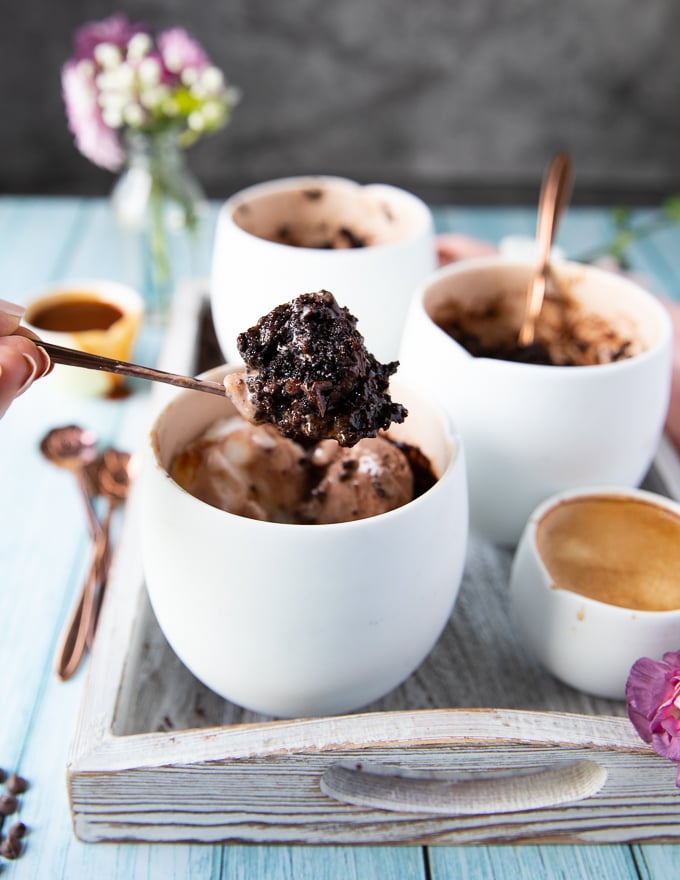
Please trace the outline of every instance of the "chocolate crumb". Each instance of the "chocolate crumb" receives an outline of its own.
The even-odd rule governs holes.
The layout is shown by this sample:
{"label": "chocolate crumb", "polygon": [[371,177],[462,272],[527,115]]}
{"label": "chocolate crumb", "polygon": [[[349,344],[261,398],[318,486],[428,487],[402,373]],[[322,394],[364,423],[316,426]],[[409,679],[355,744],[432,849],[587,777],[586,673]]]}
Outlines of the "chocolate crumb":
{"label": "chocolate crumb", "polygon": [[342,238],[346,240],[351,248],[362,248],[366,246],[366,240],[352,231],[352,230],[347,227],[341,227],[338,232],[338,235]]}
{"label": "chocolate crumb", "polygon": [[311,201],[315,201],[320,200],[323,196],[323,190],[319,188],[314,188],[312,189],[307,189],[302,191],[302,195],[307,199]]}

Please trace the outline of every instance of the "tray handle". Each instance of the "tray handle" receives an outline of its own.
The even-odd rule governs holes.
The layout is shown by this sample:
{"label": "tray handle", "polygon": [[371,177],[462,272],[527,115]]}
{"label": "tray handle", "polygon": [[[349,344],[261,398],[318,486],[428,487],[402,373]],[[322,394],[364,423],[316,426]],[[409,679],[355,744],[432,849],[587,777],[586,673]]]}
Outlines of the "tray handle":
{"label": "tray handle", "polygon": [[391,811],[455,815],[511,813],[550,807],[591,797],[603,787],[607,778],[607,770],[593,760],[578,760],[556,764],[537,770],[520,771],[509,774],[486,774],[458,780],[400,775],[394,768],[342,763],[335,764],[325,770],[320,781],[321,792],[342,803]]}

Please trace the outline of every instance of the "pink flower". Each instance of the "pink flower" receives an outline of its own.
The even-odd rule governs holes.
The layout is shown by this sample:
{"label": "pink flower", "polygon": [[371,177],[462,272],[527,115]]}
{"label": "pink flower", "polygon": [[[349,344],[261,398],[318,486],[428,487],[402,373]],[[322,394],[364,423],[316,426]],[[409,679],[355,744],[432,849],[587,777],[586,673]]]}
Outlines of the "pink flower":
{"label": "pink flower", "polygon": [[199,71],[210,65],[210,59],[202,48],[184,29],[174,28],[159,33],[156,42],[168,70],[176,74],[187,68],[192,68]]}
{"label": "pink flower", "polygon": [[77,149],[95,164],[113,171],[120,169],[125,157],[117,134],[104,123],[97,99],[97,91],[93,76],[88,76],[79,62],[69,61],[62,68],[62,88],[69,127],[74,136]]}
{"label": "pink flower", "polygon": [[122,49],[127,46],[130,40],[136,33],[147,32],[146,28],[140,24],[130,22],[125,15],[119,14],[104,20],[91,22],[78,29],[74,36],[74,60],[93,59],[96,46],[102,43],[106,43],[115,45]]}
{"label": "pink flower", "polygon": [[[626,695],[629,718],[643,740],[651,744],[657,753],[674,761],[680,763],[680,651],[665,653],[661,661],[655,661],[646,657],[639,659],[631,668],[626,687]],[[680,787],[680,766],[675,784]]]}

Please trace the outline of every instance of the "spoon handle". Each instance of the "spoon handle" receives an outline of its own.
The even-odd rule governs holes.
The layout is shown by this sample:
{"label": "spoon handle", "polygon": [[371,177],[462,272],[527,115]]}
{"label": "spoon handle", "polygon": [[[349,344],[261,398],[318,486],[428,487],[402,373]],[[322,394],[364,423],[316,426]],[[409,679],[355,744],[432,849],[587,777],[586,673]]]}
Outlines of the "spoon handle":
{"label": "spoon handle", "polygon": [[534,342],[535,324],[541,309],[545,293],[549,265],[550,251],[561,216],[570,198],[572,181],[572,163],[570,155],[564,151],[554,157],[547,170],[543,180],[539,200],[537,227],[538,258],[536,269],[529,286],[525,311],[519,334],[519,345],[530,346]]}
{"label": "spoon handle", "polygon": [[93,617],[96,613],[96,605],[99,582],[103,574],[105,544],[103,533],[94,544],[94,555],[84,584],[77,602],[65,627],[62,638],[56,653],[54,663],[55,670],[60,680],[68,681],[78,669],[88,647],[88,638]]}
{"label": "spoon handle", "polygon": [[144,366],[134,364],[94,354],[83,352],[40,340],[37,344],[44,349],[54,363],[119,374],[173,385],[188,389],[202,391],[225,397],[225,389],[223,384],[202,379],[184,376]]}

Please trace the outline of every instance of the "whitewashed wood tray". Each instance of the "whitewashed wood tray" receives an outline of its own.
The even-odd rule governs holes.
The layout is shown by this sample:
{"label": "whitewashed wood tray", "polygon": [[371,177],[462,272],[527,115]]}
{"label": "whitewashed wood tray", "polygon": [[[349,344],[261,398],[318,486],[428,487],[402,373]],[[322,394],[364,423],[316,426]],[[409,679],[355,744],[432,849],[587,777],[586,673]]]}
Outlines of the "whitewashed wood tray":
{"label": "whitewashed wood tray", "polygon": [[[674,784],[675,768],[642,743],[625,716],[625,704],[591,698],[558,683],[537,665],[514,633],[508,617],[507,588],[511,553],[472,537],[462,589],[449,625],[428,660],[399,688],[361,713],[340,717],[279,721],[253,715],[215,696],[185,669],[162,637],[147,600],[140,555],[137,499],[134,490],[127,507],[68,765],[68,786],[76,836],[86,841],[151,841],[351,843],[611,842],[665,840],[680,838],[680,795]],[[160,366],[190,373],[195,367],[205,302],[195,285],[179,292]],[[651,489],[680,498],[680,464],[670,444],[664,440],[647,483]],[[160,385],[154,406],[160,406],[167,391]]]}

